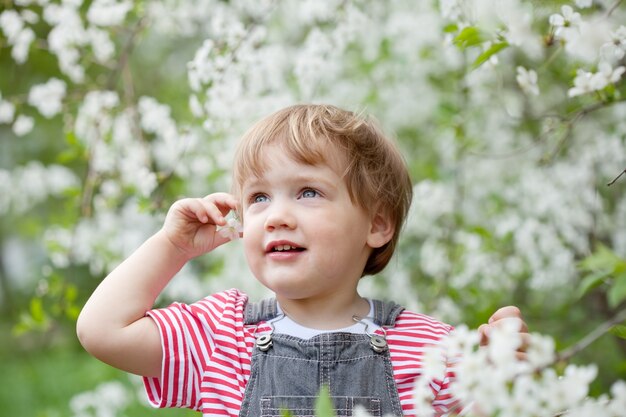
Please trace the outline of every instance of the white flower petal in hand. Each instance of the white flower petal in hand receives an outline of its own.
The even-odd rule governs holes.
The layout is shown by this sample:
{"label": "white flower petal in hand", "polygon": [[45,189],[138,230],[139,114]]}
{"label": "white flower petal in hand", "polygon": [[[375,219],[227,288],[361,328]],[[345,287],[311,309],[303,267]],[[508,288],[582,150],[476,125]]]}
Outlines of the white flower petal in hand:
{"label": "white flower petal in hand", "polygon": [[243,230],[242,224],[237,218],[233,216],[234,217],[227,218],[227,225],[223,226],[217,228],[217,231],[221,236],[230,240],[236,240],[239,238],[240,234]]}

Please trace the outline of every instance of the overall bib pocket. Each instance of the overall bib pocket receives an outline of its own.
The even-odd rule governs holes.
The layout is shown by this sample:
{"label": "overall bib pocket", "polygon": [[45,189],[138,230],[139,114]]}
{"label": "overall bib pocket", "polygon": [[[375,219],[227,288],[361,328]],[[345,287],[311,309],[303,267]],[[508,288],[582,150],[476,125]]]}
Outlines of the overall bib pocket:
{"label": "overall bib pocket", "polygon": [[[261,417],[280,417],[286,409],[295,417],[315,417],[315,404],[318,397],[312,396],[265,396],[260,399]],[[353,411],[355,407],[360,406],[373,417],[381,417],[380,399],[373,397],[359,397],[333,396],[331,399],[333,403],[334,410],[337,417],[349,417],[353,416]]]}

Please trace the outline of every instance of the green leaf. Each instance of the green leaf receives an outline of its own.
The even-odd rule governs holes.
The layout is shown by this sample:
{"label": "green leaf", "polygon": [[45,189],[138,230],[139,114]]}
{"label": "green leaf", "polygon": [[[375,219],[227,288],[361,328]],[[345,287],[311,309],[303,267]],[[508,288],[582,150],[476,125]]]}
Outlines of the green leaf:
{"label": "green leaf", "polygon": [[626,339],[626,325],[617,325],[612,327],[609,331],[612,334],[622,339]]}
{"label": "green leaf", "polygon": [[476,69],[488,60],[494,55],[501,51],[510,45],[506,42],[496,43],[492,44],[490,48],[485,51],[478,56],[472,65],[471,69]]}
{"label": "green leaf", "polygon": [[73,285],[69,284],[65,289],[65,300],[70,304],[76,300],[78,295],[78,289]]}
{"label": "green leaf", "polygon": [[626,273],[616,276],[614,281],[611,287],[608,292],[607,297],[610,308],[616,308],[620,303],[626,299]]}
{"label": "green leaf", "polygon": [[578,288],[578,294],[579,298],[582,297],[595,288],[608,280],[606,278],[612,275],[612,270],[599,270],[592,274],[585,276]]}
{"label": "green leaf", "polygon": [[453,33],[457,31],[458,31],[458,25],[452,23],[447,25],[443,28],[443,32],[446,33]]}
{"label": "green leaf", "polygon": [[579,263],[581,269],[592,272],[600,270],[610,270],[613,272],[619,272],[626,271],[626,261],[621,258],[608,248],[606,246],[600,245],[595,252],[584,259]]}
{"label": "green leaf", "polygon": [[486,40],[485,36],[475,27],[471,26],[468,26],[461,31],[455,38],[453,42],[457,46],[461,49],[466,49],[470,47],[478,45],[482,43]]}
{"label": "green leaf", "polygon": [[333,404],[330,395],[328,387],[324,385],[321,389],[318,397],[315,404],[315,413],[317,417],[333,417],[335,416]]}
{"label": "green leaf", "polygon": [[281,409],[280,412],[280,416],[283,417],[294,417],[293,413],[290,410],[286,409]]}
{"label": "green leaf", "polygon": [[45,313],[43,307],[43,303],[41,298],[32,298],[30,304],[30,314],[33,320],[38,323],[43,323],[45,319]]}

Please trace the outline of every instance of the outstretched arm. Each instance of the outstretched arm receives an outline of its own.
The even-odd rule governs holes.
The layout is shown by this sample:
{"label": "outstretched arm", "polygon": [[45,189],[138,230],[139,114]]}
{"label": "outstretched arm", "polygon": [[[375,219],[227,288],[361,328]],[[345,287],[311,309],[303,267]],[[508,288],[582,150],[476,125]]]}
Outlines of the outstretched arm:
{"label": "outstretched arm", "polygon": [[145,242],[128,258],[110,273],[96,289],[83,308],[77,322],[77,332],[80,342],[87,351],[100,360],[122,370],[144,376],[160,376],[162,353],[159,333],[154,321],[144,315],[151,309],[158,295],[187,261],[225,243],[229,240],[216,232],[216,226],[226,225],[224,215],[237,206],[237,202],[231,194],[217,193],[203,198],[193,198],[180,200],[173,204],[167,215],[163,228]]}

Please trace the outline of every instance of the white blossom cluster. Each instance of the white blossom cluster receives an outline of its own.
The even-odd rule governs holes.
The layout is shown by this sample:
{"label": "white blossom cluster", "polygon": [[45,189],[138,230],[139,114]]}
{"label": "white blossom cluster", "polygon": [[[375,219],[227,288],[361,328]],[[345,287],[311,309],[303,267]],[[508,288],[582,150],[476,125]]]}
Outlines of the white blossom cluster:
{"label": "white blossom cluster", "polygon": [[34,126],[34,120],[32,117],[22,114],[18,114],[16,118],[16,106],[9,100],[2,99],[2,95],[0,92],[0,124],[12,124],[12,131],[17,136],[23,136],[31,132]]}
{"label": "white blossom cluster", "polygon": [[[620,214],[607,209],[597,191],[626,166],[624,138],[626,131],[621,120],[625,106],[619,103],[599,117],[577,120],[574,128],[565,134],[558,120],[546,118],[537,139],[523,131],[516,120],[523,120],[525,114],[542,114],[576,94],[579,87],[598,92],[622,83],[623,69],[619,62],[623,45],[622,11],[614,10],[612,15],[588,13],[586,4],[568,6],[558,12],[541,17],[529,3],[518,1],[499,2],[493,8],[490,1],[440,1],[441,25],[454,21],[460,29],[474,24],[486,33],[492,30],[507,40],[509,48],[498,55],[499,64],[482,66],[466,75],[465,117],[456,121],[463,124],[465,136],[473,140],[471,153],[449,126],[441,130],[424,130],[424,134],[437,138],[433,145],[438,161],[440,180],[428,179],[415,185],[414,201],[406,230],[407,244],[400,254],[407,258],[406,269],[415,271],[415,243],[420,242],[418,259],[422,274],[443,280],[454,288],[481,287],[486,290],[510,290],[524,276],[530,288],[544,291],[550,288],[566,288],[564,295],[575,288],[566,285],[576,278],[576,261],[591,250],[588,236],[598,233],[605,234],[616,244],[624,241],[624,231],[610,226],[620,222]],[[540,67],[543,58],[540,53],[545,34],[538,33],[533,24],[541,18],[555,32],[559,27],[559,42],[573,68],[588,74],[587,68],[597,66],[597,71],[590,75],[593,87],[582,87],[577,77],[558,91],[554,85],[542,84]],[[438,52],[438,57],[420,64],[423,69],[436,61],[439,73],[445,68],[456,69],[462,61],[455,44],[446,38],[446,47]],[[568,157],[542,166],[538,161],[551,156],[564,140],[569,146]],[[508,53],[514,46],[527,55],[524,65],[508,65],[515,56]],[[404,78],[408,91],[429,92],[428,86],[411,84],[411,76]],[[395,122],[397,116],[386,117],[384,109],[382,120]],[[441,92],[437,92],[439,102],[450,100]],[[503,88],[503,76],[508,76],[511,81]],[[606,125],[615,126],[616,131],[608,133]],[[472,50],[462,52],[476,59]],[[605,2],[606,11],[613,3]],[[420,102],[430,100],[420,95]],[[528,63],[537,61],[535,68]]]}
{"label": "white blossom cluster", "polygon": [[[32,69],[32,84],[16,92],[4,87],[0,99],[0,127],[4,140],[30,145],[41,136],[59,145],[65,136],[76,161],[20,163],[0,171],[0,214],[21,216],[50,197],[62,198],[65,192],[80,192],[75,223],[48,226],[44,239],[52,267],[59,268],[87,264],[95,277],[108,272],[159,226],[163,209],[181,195],[201,195],[228,188],[227,173],[237,139],[254,120],[293,102],[327,102],[375,115],[399,140],[415,177],[414,200],[396,257],[373,297],[390,297],[410,308],[429,310],[444,319],[462,320],[465,307],[488,305],[498,296],[522,287],[535,299],[547,292],[553,305],[572,300],[578,280],[576,263],[593,250],[594,238],[610,244],[618,256],[626,256],[626,196],[603,188],[626,167],[626,105],[623,100],[626,47],[626,12],[611,0],[575,0],[554,5],[522,0],[441,0],[437,2],[354,0],[231,0],[138,0],[17,0],[0,12],[0,48],[8,49],[17,70]],[[624,383],[615,383],[611,399],[585,400],[594,368],[574,367],[559,377],[547,368],[536,377],[510,358],[511,340],[501,340],[501,350],[474,349],[475,335],[459,332],[455,344],[465,337],[464,364],[459,363],[458,398],[479,403],[488,414],[525,415],[540,406],[554,413],[570,408],[571,416],[601,406],[607,416],[624,402]],[[208,286],[212,291],[252,279],[245,273],[241,252],[233,242],[212,254],[225,264],[204,274],[187,267],[169,290],[172,296],[201,297]],[[128,62],[149,55],[155,47],[170,48],[164,55],[180,57],[179,46],[192,44],[194,52],[181,62],[163,62],[164,69],[177,64],[187,76],[179,88],[188,91],[188,109],[163,94],[135,90],[137,80],[162,69],[144,66],[137,73]],[[553,358],[551,343],[535,337],[529,352],[531,366],[542,367]],[[27,66],[34,52],[51,54],[59,68],[41,74]],[[545,399],[549,392],[556,399],[548,404],[519,401],[526,395]],[[514,363],[510,369],[498,370],[484,363]],[[64,131],[43,132],[55,123]],[[211,276],[207,286],[198,276]]]}
{"label": "white blossom cluster", "polygon": [[72,229],[59,226],[47,228],[44,238],[53,267],[64,268],[72,264],[77,265],[88,265],[91,272],[96,276],[111,270],[116,266],[120,259],[129,256],[158,226],[160,221],[139,208],[137,200],[128,200],[119,211],[113,211],[106,209],[107,202],[100,199],[96,203],[96,213],[93,217],[81,219]]}
{"label": "white blossom cluster", "polygon": [[105,63],[113,57],[115,47],[106,29],[123,23],[127,14],[132,8],[133,2],[129,0],[95,0],[91,2],[85,16],[81,16],[80,9],[84,0],[64,0],[59,3],[46,0],[21,0],[15,2],[19,9],[10,9],[0,13],[0,26],[12,48],[12,56],[19,65],[26,62],[31,45],[35,39],[35,33],[30,26],[39,23],[41,18],[49,25],[47,44],[49,49],[57,58],[61,71],[74,82],[79,83],[84,81],[85,73],[84,65],[80,61],[85,48],[90,48],[97,62]]}
{"label": "white blossom cluster", "polygon": [[479,334],[463,326],[456,329],[441,344],[428,347],[425,352],[422,373],[415,386],[414,395],[419,416],[437,416],[439,411],[433,404],[433,394],[432,385],[444,380],[447,367],[452,367],[455,376],[449,383],[450,391],[455,401],[450,406],[450,415],[464,415],[521,417],[565,415],[570,416],[601,416],[622,417],[626,408],[626,383],[622,381],[615,382],[611,389],[611,396],[605,395],[598,398],[589,397],[590,385],[597,375],[597,368],[592,365],[584,366],[569,364],[560,372],[554,366],[556,355],[554,341],[549,337],[532,333],[526,347],[526,358],[522,359],[516,355],[522,343],[518,327],[511,323],[494,329],[490,334],[490,343],[486,346],[479,346]]}
{"label": "white blossom cluster", "polygon": [[92,390],[83,392],[75,396],[71,399],[70,406],[72,413],[72,417],[113,417],[117,416],[127,408],[131,401],[131,395],[123,384],[116,381],[111,381],[100,384]]}
{"label": "white blossom cluster", "polygon": [[44,202],[51,197],[62,197],[64,192],[70,189],[77,189],[80,185],[80,181],[74,172],[66,167],[56,164],[45,166],[38,161],[32,161],[27,164],[11,170],[0,169],[0,193],[2,197],[0,201],[0,215],[5,215],[9,213],[24,214],[37,205]]}

